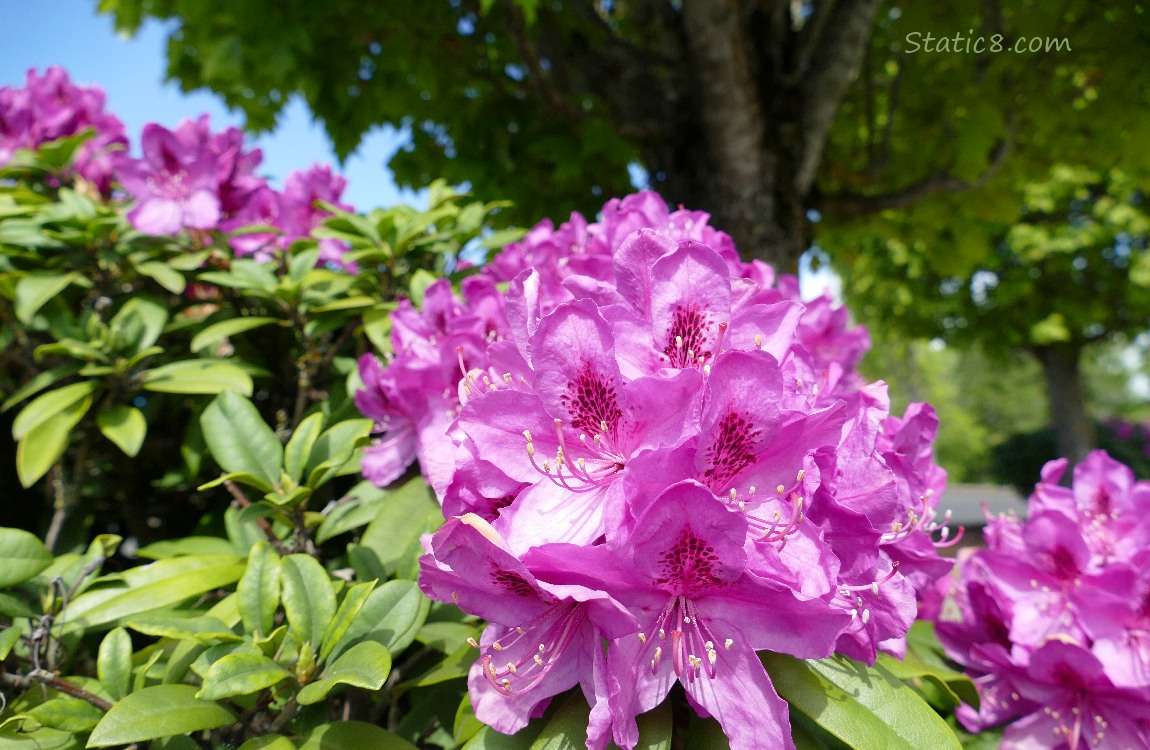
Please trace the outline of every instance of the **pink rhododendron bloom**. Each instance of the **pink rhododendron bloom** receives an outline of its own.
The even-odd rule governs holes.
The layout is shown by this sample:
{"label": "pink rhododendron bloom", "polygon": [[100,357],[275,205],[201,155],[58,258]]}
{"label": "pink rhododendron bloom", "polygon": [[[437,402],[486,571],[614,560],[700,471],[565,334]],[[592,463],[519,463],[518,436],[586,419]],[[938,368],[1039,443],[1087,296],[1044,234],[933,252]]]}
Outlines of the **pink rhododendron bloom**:
{"label": "pink rhododendron bloom", "polygon": [[33,150],[46,143],[92,130],[94,135],[79,148],[72,166],[76,174],[95,185],[100,192],[106,194],[110,192],[115,154],[128,146],[123,123],[112,114],[104,111],[105,95],[101,88],[75,86],[62,68],[52,66],[41,75],[33,69],[27,71],[25,88],[0,87],[0,165],[7,163],[17,149]]}
{"label": "pink rhododendron bloom", "polygon": [[918,591],[931,591],[950,566],[937,556],[935,511],[946,477],[933,462],[934,414],[917,404],[901,420],[890,418],[884,385],[865,383],[852,369],[867,340],[827,298],[809,309],[796,299],[795,285],[762,263],[741,264],[728,237],[708,226],[706,214],[670,209],[652,192],[609,202],[597,223],[575,215],[565,225],[540,224],[454,293],[446,279],[429,286],[419,309],[405,301],[395,313],[390,361],[361,360],[360,409],[377,420],[377,441],[364,452],[364,475],[382,484],[398,476],[415,456],[450,521],[429,543],[422,563],[424,591],[489,620],[469,683],[477,714],[507,732],[522,726],[556,693],[579,683],[592,707],[587,744],[597,750],[610,739],[629,750],[638,742],[636,716],[660,703],[677,680],[697,710],[719,719],[734,748],[791,747],[788,712],[755,652],[766,649],[812,659],[839,651],[873,663],[879,650],[899,654],[917,610]]}
{"label": "pink rhododendron bloom", "polygon": [[243,151],[243,133],[234,127],[215,134],[210,129],[209,119],[206,115],[196,120],[183,120],[173,132],[153,122],[145,126],[141,140],[143,159],[122,157],[117,167],[117,179],[138,203],[127,217],[139,231],[154,234],[175,234],[185,228],[200,230],[216,229],[225,220],[243,211],[264,185],[264,181],[253,174],[262,157],[259,150]]}
{"label": "pink rhododendron bloom", "polygon": [[1048,463],[1031,499],[1028,520],[1006,517],[989,520],[986,549],[964,554],[949,600],[942,606],[935,629],[948,654],[971,673],[980,690],[981,708],[962,707],[957,716],[972,732],[1008,722],[1002,747],[1037,748],[1145,747],[1150,741],[1150,557],[1145,541],[1150,507],[1150,482],[1135,481],[1130,469],[1097,450],[1075,467],[1073,487],[1056,485],[1068,466],[1064,459]]}

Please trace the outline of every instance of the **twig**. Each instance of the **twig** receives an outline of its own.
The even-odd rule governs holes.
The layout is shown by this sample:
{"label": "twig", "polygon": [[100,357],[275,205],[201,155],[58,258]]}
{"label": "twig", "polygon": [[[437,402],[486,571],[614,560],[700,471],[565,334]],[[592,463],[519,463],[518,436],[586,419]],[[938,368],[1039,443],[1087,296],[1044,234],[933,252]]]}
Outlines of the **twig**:
{"label": "twig", "polygon": [[41,684],[59,692],[85,701],[102,711],[108,711],[113,704],[77,685],[68,681],[49,671],[42,670],[34,670],[24,677],[7,673],[0,674],[0,678],[7,686],[21,690],[25,690],[32,684]]}
{"label": "twig", "polygon": [[[256,523],[275,548],[282,554],[286,552],[282,542],[276,534],[269,521],[265,518],[257,518]],[[227,490],[242,508],[246,508],[252,506],[251,502],[235,482],[231,480],[225,480],[224,485]]]}

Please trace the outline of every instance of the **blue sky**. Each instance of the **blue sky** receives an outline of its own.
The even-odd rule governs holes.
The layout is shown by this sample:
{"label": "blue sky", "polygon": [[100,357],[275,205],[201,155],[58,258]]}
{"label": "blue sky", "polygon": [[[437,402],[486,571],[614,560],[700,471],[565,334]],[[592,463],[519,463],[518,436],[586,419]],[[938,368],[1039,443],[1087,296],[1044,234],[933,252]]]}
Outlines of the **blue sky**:
{"label": "blue sky", "polygon": [[[96,0],[0,0],[0,85],[23,86],[26,70],[57,65],[66,68],[75,82],[86,85],[97,84],[107,92],[107,109],[122,119],[135,148],[143,125],[151,120],[172,128],[182,119],[210,113],[213,129],[221,129],[226,125],[242,126],[242,116],[228,111],[213,95],[205,92],[183,94],[175,83],[164,83],[166,28],[155,20],[147,23],[134,38],[117,36],[110,17],[96,14]],[[340,167],[320,126],[313,124],[307,107],[297,100],[291,103],[274,134],[248,140],[263,150],[264,160],[259,171],[279,186],[290,171],[306,168],[316,162],[333,164],[349,181],[343,198],[361,210],[401,203],[426,205],[422,194],[399,190],[384,165],[404,138],[392,129],[374,131],[344,166]]]}

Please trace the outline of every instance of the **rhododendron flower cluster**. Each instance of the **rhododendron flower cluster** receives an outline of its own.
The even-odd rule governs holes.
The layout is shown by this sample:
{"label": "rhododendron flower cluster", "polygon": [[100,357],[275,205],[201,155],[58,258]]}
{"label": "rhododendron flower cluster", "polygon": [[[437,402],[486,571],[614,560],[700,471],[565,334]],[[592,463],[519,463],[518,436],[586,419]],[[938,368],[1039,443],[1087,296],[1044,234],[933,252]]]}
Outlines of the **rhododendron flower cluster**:
{"label": "rhododendron flower cluster", "polygon": [[102,193],[107,194],[112,184],[114,155],[128,145],[123,123],[113,114],[104,111],[105,95],[101,88],[76,86],[61,67],[49,67],[42,76],[33,69],[27,72],[25,88],[0,87],[0,166],[8,163],[17,150],[33,150],[46,143],[92,130],[94,134],[80,149],[73,164],[74,172],[94,185]]}
{"label": "rhododendron flower cluster", "polygon": [[980,710],[963,705],[956,715],[971,732],[1007,723],[1002,748],[1133,748],[1150,746],[1150,482],[1135,480],[1132,470],[1098,450],[1074,468],[1072,489],[1058,485],[1068,466],[1064,458],[1047,464],[1031,498],[1026,521],[1009,516],[989,518],[986,533],[987,548],[965,555],[951,593],[953,605],[945,607],[935,630],[949,655],[973,675],[980,694]]}
{"label": "rhododendron flower cluster", "polygon": [[813,659],[839,652],[873,663],[878,650],[900,654],[917,611],[917,592],[927,593],[950,566],[937,556],[935,510],[946,479],[931,457],[937,421],[929,406],[915,404],[902,419],[890,417],[885,384],[864,382],[852,369],[868,340],[827,297],[803,306],[793,279],[776,280],[768,265],[740,263],[729,237],[708,226],[706,214],[668,208],[649,191],[608,203],[595,224],[576,215],[561,227],[542,223],[463,283],[458,299],[445,279],[427,288],[421,309],[404,302],[394,316],[394,354],[386,364],[367,354],[360,362],[359,408],[377,421],[377,439],[362,459],[365,475],[382,485],[398,477],[416,457],[442,504],[447,523],[427,540],[420,581],[425,593],[488,620],[469,681],[475,715],[501,732],[516,732],[555,695],[579,684],[591,706],[587,746],[636,746],[638,715],[661,703],[677,680],[696,709],[719,720],[734,748],[792,747],[787,705],[777,694],[755,651],[770,650]]}
{"label": "rhododendron flower cluster", "polygon": [[[349,213],[355,208],[340,201],[347,182],[324,165],[290,173],[282,191],[276,191],[256,171],[263,159],[260,149],[245,149],[244,134],[235,127],[213,132],[208,116],[182,121],[173,131],[156,123],[145,124],[141,139],[141,158],[130,157],[123,124],[114,115],[104,112],[105,94],[99,87],[76,87],[62,68],[51,67],[42,75],[29,69],[25,88],[0,87],[0,166],[9,162],[18,149],[34,149],[55,140],[94,129],[94,135],[79,149],[73,164],[74,171],[107,196],[117,182],[135,203],[127,218],[138,231],[156,235],[171,235],[186,230],[217,230],[234,235],[229,241],[237,257],[252,256],[263,262],[308,235],[332,214],[319,205],[323,201]],[[342,258],[349,248],[343,241],[326,238],[319,240],[321,264],[355,271],[354,266]]]}

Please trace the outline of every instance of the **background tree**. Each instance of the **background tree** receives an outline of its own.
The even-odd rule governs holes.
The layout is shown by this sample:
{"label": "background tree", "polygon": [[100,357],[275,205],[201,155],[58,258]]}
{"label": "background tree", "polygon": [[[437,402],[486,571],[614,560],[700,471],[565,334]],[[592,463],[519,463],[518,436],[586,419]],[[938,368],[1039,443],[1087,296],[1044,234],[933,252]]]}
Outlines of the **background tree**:
{"label": "background tree", "polygon": [[1012,225],[998,227],[1000,238],[989,255],[968,272],[955,274],[932,262],[922,240],[906,243],[891,237],[861,254],[850,284],[844,285],[851,308],[865,321],[875,321],[909,336],[940,337],[960,345],[978,344],[989,353],[1029,352],[1041,365],[1059,454],[1078,462],[1095,443],[1087,408],[1081,366],[1086,349],[1119,336],[1133,337],[1150,327],[1150,224],[1145,195],[1126,172],[1116,169],[1102,173],[1079,167],[1053,167],[1047,180],[1030,184],[1019,200],[1025,219]]}
{"label": "background tree", "polygon": [[[412,143],[389,163],[401,185],[419,187],[438,177],[469,183],[479,197],[511,197],[519,207],[509,218],[522,223],[576,209],[591,213],[606,196],[629,190],[628,164],[638,163],[667,200],[710,211],[744,251],[792,269],[812,238],[811,209],[843,220],[911,206],[925,198],[958,191],[922,209],[946,244],[938,256],[951,264],[986,253],[985,238],[970,219],[987,212],[1008,221],[1016,207],[1000,198],[1021,176],[1037,176],[1053,157],[1076,162],[1099,150],[1144,165],[1149,121],[1130,105],[1148,100],[1141,66],[1150,53],[1142,7],[1117,2],[1006,0],[937,4],[862,0],[550,0],[399,0],[285,4],[271,0],[100,0],[121,30],[132,31],[148,16],[175,20],[169,44],[169,74],[186,89],[209,88],[246,113],[251,129],[269,129],[291,96],[303,97],[343,155],[352,152],[365,132],[384,123],[410,128]],[[983,52],[956,51],[959,39],[983,38]],[[1021,54],[994,51],[1038,38],[1043,42]]]}

